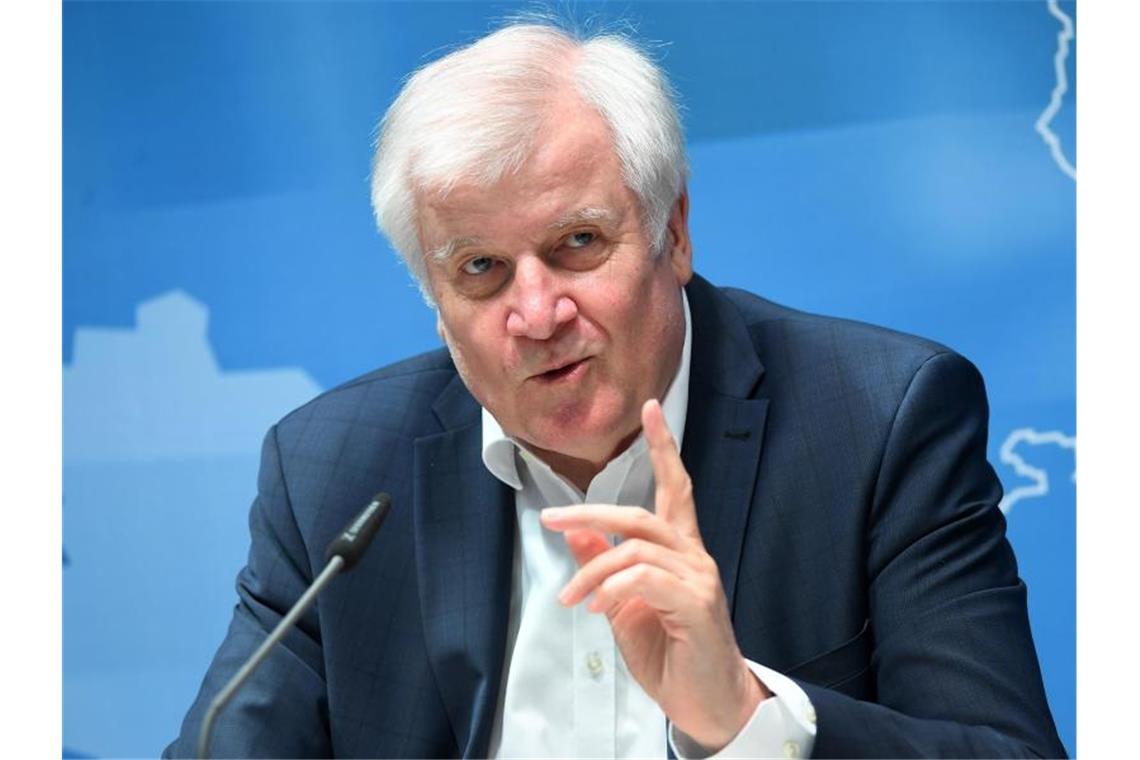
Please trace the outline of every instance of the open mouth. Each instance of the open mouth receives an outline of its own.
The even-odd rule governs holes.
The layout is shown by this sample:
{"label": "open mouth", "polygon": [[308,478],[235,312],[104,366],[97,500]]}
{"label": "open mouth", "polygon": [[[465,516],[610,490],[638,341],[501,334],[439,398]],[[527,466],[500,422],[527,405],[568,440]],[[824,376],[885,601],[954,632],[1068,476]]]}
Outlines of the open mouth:
{"label": "open mouth", "polygon": [[544,382],[555,382],[566,378],[575,373],[575,371],[584,366],[586,359],[582,359],[552,370],[537,375],[536,378]]}

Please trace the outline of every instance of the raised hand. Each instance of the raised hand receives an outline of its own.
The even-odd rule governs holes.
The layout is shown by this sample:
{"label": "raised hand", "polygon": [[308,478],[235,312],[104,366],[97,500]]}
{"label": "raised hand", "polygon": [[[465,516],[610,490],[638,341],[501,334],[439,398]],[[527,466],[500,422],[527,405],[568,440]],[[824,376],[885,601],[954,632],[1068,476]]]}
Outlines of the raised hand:
{"label": "raised hand", "polygon": [[[677,728],[713,752],[720,749],[737,734],[769,692],[750,672],[737,646],[715,560],[706,551],[700,537],[691,482],[657,400],[650,400],[642,407],[642,422],[656,481],[655,514],[636,506],[588,505],[544,509],[541,518],[546,528],[562,532],[581,569],[561,591],[560,600],[566,606],[578,604],[592,594],[588,609],[606,614],[628,669],[645,691],[654,699]],[[616,547],[609,544],[605,534],[619,534],[624,540]]]}

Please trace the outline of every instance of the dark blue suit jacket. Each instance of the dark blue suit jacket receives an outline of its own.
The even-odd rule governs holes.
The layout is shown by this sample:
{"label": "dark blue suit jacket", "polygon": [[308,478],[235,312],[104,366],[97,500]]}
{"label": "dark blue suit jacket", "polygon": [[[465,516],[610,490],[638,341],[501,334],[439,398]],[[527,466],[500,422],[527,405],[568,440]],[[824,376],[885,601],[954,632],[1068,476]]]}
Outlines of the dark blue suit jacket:
{"label": "dark blue suit jacket", "polygon": [[[688,288],[693,327],[692,369],[683,459],[694,481],[701,533],[720,570],[739,645],[746,656],[799,680],[819,715],[816,757],[1064,755],[1047,706],[1026,613],[1026,592],[1004,533],[999,482],[985,458],[988,414],[982,379],[970,363],[939,345],[866,325],[809,315],[695,278]],[[483,756],[487,751],[505,655],[515,524],[512,493],[482,466],[480,410],[443,350],[387,367],[328,392],[284,418],[265,438],[258,494],[250,515],[252,543],[232,624],[169,754],[192,755],[204,707],[319,571],[326,544],[377,491],[391,492],[395,505],[375,544],[356,569],[337,580],[218,720],[214,756],[334,756],[403,757]]]}

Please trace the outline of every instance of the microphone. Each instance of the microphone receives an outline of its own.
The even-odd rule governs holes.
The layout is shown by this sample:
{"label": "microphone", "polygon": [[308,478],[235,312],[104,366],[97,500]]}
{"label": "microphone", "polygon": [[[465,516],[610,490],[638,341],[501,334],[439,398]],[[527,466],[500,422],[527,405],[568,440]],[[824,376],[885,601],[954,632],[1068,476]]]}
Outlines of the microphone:
{"label": "microphone", "polygon": [[328,546],[325,554],[326,566],[262,644],[214,698],[207,709],[198,738],[198,758],[209,758],[209,744],[217,716],[268,655],[272,648],[312,605],[318,595],[339,571],[351,569],[358,562],[385,519],[391,507],[391,497],[386,493],[378,493],[350,524]]}

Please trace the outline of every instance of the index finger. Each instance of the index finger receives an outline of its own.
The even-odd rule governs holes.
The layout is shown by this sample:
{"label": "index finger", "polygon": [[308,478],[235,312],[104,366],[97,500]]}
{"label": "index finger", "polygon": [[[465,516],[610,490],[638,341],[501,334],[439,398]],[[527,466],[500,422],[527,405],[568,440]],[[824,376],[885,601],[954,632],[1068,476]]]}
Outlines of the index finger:
{"label": "index finger", "polygon": [[691,479],[684,467],[674,437],[669,429],[659,402],[655,398],[644,403],[642,410],[642,423],[648,446],[656,483],[655,512],[666,521],[685,534],[699,537]]}
{"label": "index finger", "polygon": [[653,513],[639,506],[626,506],[599,504],[584,504],[565,507],[547,507],[540,512],[540,520],[544,527],[554,531],[585,530],[605,534],[619,534],[623,539],[638,538],[673,548],[679,548],[684,543],[680,532],[672,525]]}

